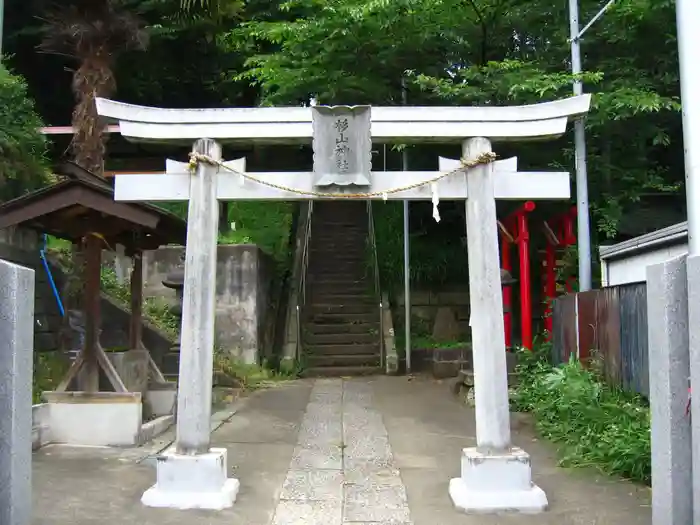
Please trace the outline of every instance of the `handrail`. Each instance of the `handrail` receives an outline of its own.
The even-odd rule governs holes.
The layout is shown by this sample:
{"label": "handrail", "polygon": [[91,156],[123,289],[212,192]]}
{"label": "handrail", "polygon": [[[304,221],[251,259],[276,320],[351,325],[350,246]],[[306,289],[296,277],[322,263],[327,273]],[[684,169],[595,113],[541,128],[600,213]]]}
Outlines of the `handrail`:
{"label": "handrail", "polygon": [[370,247],[372,251],[372,256],[374,279],[374,286],[375,296],[379,302],[379,329],[380,351],[380,363],[383,368],[385,365],[385,357],[383,309],[379,272],[378,257],[376,241],[376,233],[375,229],[372,205],[372,201],[368,199],[367,204],[368,221],[369,225],[368,231]]}
{"label": "handrail", "polygon": [[309,255],[309,243],[311,235],[311,220],[313,212],[313,201],[309,201],[304,228],[301,262],[298,284],[296,292],[296,320],[297,336],[295,361],[299,362],[302,346],[302,310],[306,303],[307,274]]}

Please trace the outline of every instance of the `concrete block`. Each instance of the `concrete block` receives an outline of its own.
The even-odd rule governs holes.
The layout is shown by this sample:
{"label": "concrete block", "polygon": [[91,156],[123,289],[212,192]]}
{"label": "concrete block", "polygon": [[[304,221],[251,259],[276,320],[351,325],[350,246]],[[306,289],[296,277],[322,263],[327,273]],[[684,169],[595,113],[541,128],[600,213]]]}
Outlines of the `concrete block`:
{"label": "concrete block", "polygon": [[692,503],[693,497],[692,474],[692,444],[690,419],[686,413],[690,372],[688,309],[688,278],[686,260],[685,256],[647,267],[648,346],[649,350],[650,389],[652,468],[653,487],[652,498],[652,516],[654,525],[692,523]]}
{"label": "concrete block", "polygon": [[530,455],[517,447],[503,453],[485,454],[474,448],[465,448],[462,453],[461,470],[461,477],[452,479],[449,486],[449,493],[455,507],[462,512],[475,514],[510,513],[540,513],[547,509],[548,501],[545,492],[531,481]]}
{"label": "concrete block", "polygon": [[147,350],[139,350],[133,349],[123,352],[107,352],[107,354],[124,384],[126,388],[129,392],[141,392],[143,396],[148,391],[149,361],[149,354]]}
{"label": "concrete block", "polygon": [[232,506],[236,499],[240,485],[238,479],[227,477],[227,449],[212,448],[208,453],[195,455],[178,455],[173,448],[165,452],[157,458],[157,482],[143,494],[141,501],[145,506],[178,509],[198,509],[221,510]]}
{"label": "concrete block", "polygon": [[51,442],[50,425],[50,409],[48,404],[44,403],[40,404],[32,405],[32,450],[37,450],[42,447]]}
{"label": "concrete block", "polygon": [[45,392],[43,396],[49,405],[51,434],[53,442],[62,444],[104,446],[131,446],[139,444],[142,424],[141,392],[130,393],[100,392],[93,393],[81,392]]}
{"label": "concrete block", "polygon": [[139,439],[139,444],[147,443],[166,431],[174,424],[175,420],[174,415],[164,415],[142,424]]}
{"label": "concrete block", "polygon": [[145,395],[145,403],[149,406],[150,414],[156,417],[173,414],[176,406],[177,390],[177,384],[174,382],[169,382],[165,383],[149,383],[148,390]]}
{"label": "concrete block", "polygon": [[0,522],[4,525],[28,525],[31,519],[32,482],[31,484],[33,347],[34,327],[34,271],[0,259]]}

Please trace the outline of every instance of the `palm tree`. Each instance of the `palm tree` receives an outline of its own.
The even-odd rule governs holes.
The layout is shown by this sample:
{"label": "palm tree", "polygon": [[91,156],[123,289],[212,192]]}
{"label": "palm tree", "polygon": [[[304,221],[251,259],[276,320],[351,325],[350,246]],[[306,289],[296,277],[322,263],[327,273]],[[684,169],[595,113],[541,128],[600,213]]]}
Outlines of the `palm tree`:
{"label": "palm tree", "polygon": [[142,22],[135,10],[135,2],[131,0],[59,0],[60,4],[46,9],[44,18],[43,38],[40,50],[69,57],[78,62],[73,74],[72,88],[77,101],[72,116],[74,134],[71,146],[76,163],[93,173],[102,174],[107,135],[103,133],[104,127],[96,112],[95,97],[111,97],[116,91],[117,85],[114,73],[115,62],[119,54],[128,50],[145,50],[148,42],[147,35]]}

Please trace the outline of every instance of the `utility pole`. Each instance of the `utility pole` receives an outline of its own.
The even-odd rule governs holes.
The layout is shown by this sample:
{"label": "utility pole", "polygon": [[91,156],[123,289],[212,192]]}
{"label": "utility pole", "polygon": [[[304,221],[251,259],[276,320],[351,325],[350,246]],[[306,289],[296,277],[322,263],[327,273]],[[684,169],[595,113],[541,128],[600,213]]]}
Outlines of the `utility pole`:
{"label": "utility pole", "polygon": [[4,0],[0,0],[0,60],[2,57],[2,45],[3,36],[4,14]]}
{"label": "utility pole", "polygon": [[[409,200],[403,200],[403,225],[404,247],[404,296],[405,318],[405,353],[406,373],[410,374],[412,369],[411,358],[411,308],[410,285],[410,250],[409,221],[410,215]],[[408,169],[408,155],[407,144],[402,151],[402,169],[405,173]],[[405,79],[402,79],[402,104],[407,106],[407,91]]]}
{"label": "utility pole", "polygon": [[681,93],[686,192],[689,248],[689,255],[700,255],[700,195],[700,96],[700,70],[695,62],[695,53],[700,47],[700,33],[698,29],[700,22],[700,3],[696,0],[676,0],[677,32]]}
{"label": "utility pole", "polygon": [[[585,124],[583,118],[579,118],[574,123],[575,138],[575,159],[576,177],[578,244],[578,258],[579,292],[588,291],[592,288],[590,223],[589,212],[587,166],[586,153]],[[572,73],[576,75],[581,73],[580,39],[579,26],[578,0],[569,0],[569,11]],[[581,80],[574,80],[573,90],[575,95],[581,95],[583,91]],[[601,12],[605,10],[607,5]],[[590,27],[590,23],[586,28]]]}

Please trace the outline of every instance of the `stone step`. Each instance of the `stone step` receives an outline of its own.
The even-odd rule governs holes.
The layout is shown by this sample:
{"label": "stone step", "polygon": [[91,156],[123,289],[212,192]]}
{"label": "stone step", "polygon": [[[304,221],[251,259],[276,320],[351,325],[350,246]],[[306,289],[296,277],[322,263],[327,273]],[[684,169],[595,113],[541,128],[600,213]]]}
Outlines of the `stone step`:
{"label": "stone step", "polygon": [[379,312],[374,313],[320,313],[309,315],[311,321],[317,324],[353,324],[376,321],[378,322],[379,316]]}
{"label": "stone step", "polygon": [[304,330],[307,335],[326,334],[372,334],[378,337],[379,329],[379,319],[377,315],[377,318],[370,322],[352,323],[337,322],[333,323],[320,323],[308,322],[304,324]]}
{"label": "stone step", "polygon": [[308,274],[309,278],[309,284],[328,283],[326,282],[337,283],[342,283],[342,286],[350,286],[354,285],[367,287],[371,283],[373,287],[373,280],[365,272],[355,271],[338,272],[337,270],[328,269],[324,270],[315,269],[313,270],[310,269]]}
{"label": "stone step", "polygon": [[382,368],[379,366],[336,366],[334,367],[310,367],[303,371],[301,375],[308,378],[317,377],[336,377],[377,375],[382,374]]}
{"label": "stone step", "polygon": [[377,351],[377,354],[363,355],[352,354],[348,355],[306,355],[306,361],[310,368],[332,367],[380,367],[380,357]]}
{"label": "stone step", "polygon": [[377,307],[371,304],[355,303],[342,304],[334,303],[314,303],[307,307],[307,312],[312,316],[322,314],[370,314],[379,313]]}
{"label": "stone step", "polygon": [[367,229],[367,220],[360,216],[350,216],[334,218],[319,216],[315,216],[315,221],[312,215],[312,226],[317,225],[325,230],[341,228],[356,229]]}
{"label": "stone step", "polygon": [[[305,344],[304,349],[305,353],[310,356],[379,356],[380,351],[378,340],[378,336],[367,334],[371,342],[367,344],[355,344],[344,342],[337,344]],[[357,337],[365,334],[333,334],[342,336],[347,339]],[[304,342],[309,343],[309,338],[307,335]]]}
{"label": "stone step", "polygon": [[348,293],[343,294],[343,293],[338,294],[323,292],[312,292],[307,295],[307,301],[311,304],[366,304],[379,305],[379,300],[374,295],[366,292],[354,294]]}
{"label": "stone step", "polygon": [[336,294],[347,294],[366,293],[370,291],[373,285],[368,281],[349,282],[329,281],[319,281],[309,280],[309,291],[313,294],[317,293]]}
{"label": "stone step", "polygon": [[357,243],[365,243],[369,233],[360,231],[342,229],[338,229],[331,231],[318,232],[314,233],[312,229],[310,240],[311,246],[315,246],[322,247],[328,244],[342,244],[351,245]]}
{"label": "stone step", "polygon": [[[378,344],[379,338],[379,333],[364,332],[358,333],[345,332],[347,333],[305,333],[303,339],[305,344],[310,348],[317,346],[336,345],[343,347],[350,346],[355,347],[365,345],[373,345]],[[353,353],[349,351],[347,353]]]}
{"label": "stone step", "polygon": [[308,271],[333,271],[340,274],[347,272],[366,272],[369,270],[366,260],[351,261],[345,260],[330,260],[319,257],[316,259],[309,262]]}

